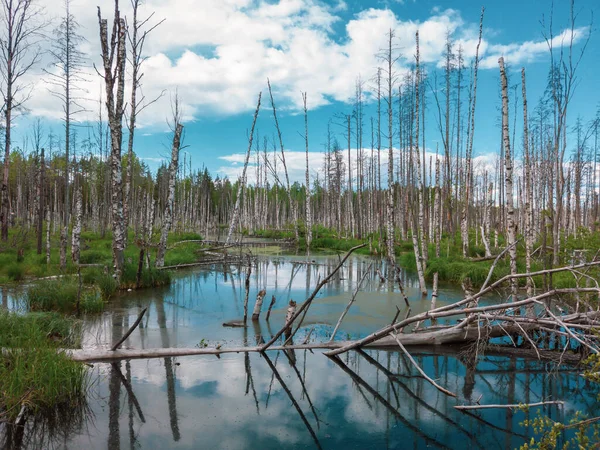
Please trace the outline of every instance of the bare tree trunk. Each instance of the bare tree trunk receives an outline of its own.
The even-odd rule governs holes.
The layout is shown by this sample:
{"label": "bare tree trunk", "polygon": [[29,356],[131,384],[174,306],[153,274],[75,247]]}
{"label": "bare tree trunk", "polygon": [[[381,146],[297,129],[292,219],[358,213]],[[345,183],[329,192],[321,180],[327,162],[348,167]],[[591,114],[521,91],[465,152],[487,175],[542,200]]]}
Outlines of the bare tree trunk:
{"label": "bare tree trunk", "polygon": [[256,302],[253,310],[252,319],[253,321],[257,321],[259,319],[263,302],[264,298],[266,294],[266,292],[263,288],[263,290],[259,291],[257,295]]}
{"label": "bare tree trunk", "polygon": [[[525,223],[526,268],[526,272],[531,272],[531,254],[534,240],[533,225],[533,198],[532,187],[531,164],[529,146],[528,115],[526,89],[526,81],[525,68],[521,70],[522,80],[523,114],[524,120],[524,134],[523,141],[525,162],[524,160],[525,193],[525,208],[526,212]],[[527,278],[527,297],[533,297],[533,282],[531,278]],[[534,316],[534,311],[533,307],[528,307],[527,312],[529,316]]]}
{"label": "bare tree trunk", "polygon": [[[115,5],[113,28],[111,39],[109,44],[108,29],[108,23],[106,19],[102,19],[99,7],[98,14],[104,73],[104,79],[106,91],[106,102],[111,142],[111,155],[110,159],[111,173],[111,203],[113,242],[112,248],[113,252],[113,261],[116,281],[120,282],[124,264],[125,231],[123,227],[123,198],[121,160],[122,130],[122,119],[124,111],[124,90],[125,80],[126,46],[125,38],[126,30],[125,20],[121,18],[118,6],[118,0]],[[116,58],[115,66],[113,69],[113,62],[116,51]],[[117,88],[115,103],[115,83]]]}
{"label": "bare tree trunk", "polygon": [[306,239],[307,253],[309,253],[312,240],[312,225],[311,202],[311,192],[309,170],[309,160],[308,127],[307,102],[307,94],[303,93],[304,116],[305,124],[305,137],[306,159],[306,170],[305,174],[306,182]]}
{"label": "bare tree trunk", "polygon": [[237,199],[233,211],[228,233],[226,240],[226,245],[230,244],[231,238],[239,220],[242,192],[245,186],[246,180],[246,173],[252,146],[255,127],[261,103],[261,97],[262,93],[259,93],[256,110],[255,111],[251,130],[249,138],[249,143],[241,179],[239,185]]}
{"label": "bare tree trunk", "polygon": [[479,35],[478,43],[476,49],[473,79],[473,92],[470,115],[470,128],[468,138],[466,155],[464,189],[463,208],[461,222],[461,236],[462,240],[463,256],[467,257],[469,246],[469,218],[470,192],[472,180],[472,161],[473,139],[475,128],[475,115],[477,84],[477,79],[479,60],[479,50],[481,45],[483,21],[485,8],[482,7],[480,20]]}
{"label": "bare tree trunk", "polygon": [[37,195],[39,199],[38,203],[37,220],[37,254],[40,255],[42,254],[43,241],[43,225],[45,210],[45,151],[43,147],[41,150],[38,186],[37,191]]}
{"label": "bare tree trunk", "polygon": [[51,227],[52,217],[50,205],[49,205],[46,211],[46,223],[47,221],[46,228],[46,263],[50,265],[51,257]]}
{"label": "bare tree trunk", "polygon": [[75,219],[72,232],[72,244],[71,253],[73,262],[78,266],[80,259],[80,239],[82,228],[83,213],[82,206],[82,189],[83,177],[80,176],[78,182],[79,180],[75,193]]}
{"label": "bare tree trunk", "polygon": [[[441,226],[441,203],[440,180],[440,162],[436,154],[436,165],[435,186],[433,218],[434,227],[433,230],[433,234],[435,246],[435,253],[436,259],[440,257]],[[433,277],[433,283],[431,303],[431,309],[435,309],[438,296],[438,290],[439,274],[436,270]]]}
{"label": "bare tree trunk", "polygon": [[387,101],[388,105],[388,137],[389,141],[388,152],[388,180],[387,203],[386,228],[387,236],[387,248],[388,260],[395,265],[394,227],[394,188],[393,165],[393,112],[392,108],[393,82],[393,68],[394,60],[392,54],[392,43],[394,36],[393,32],[390,28],[388,36],[388,52],[386,56],[386,61],[388,64],[388,96]]}
{"label": "bare tree trunk", "polygon": [[[506,202],[507,214],[507,231],[510,260],[511,275],[516,275],[517,271],[517,267],[516,260],[517,256],[516,245],[516,233],[514,217],[513,186],[512,163],[508,119],[508,95],[507,80],[503,57],[499,57],[499,61],[501,82],[502,102],[502,125],[503,143],[505,154],[505,162],[504,160],[505,172]],[[517,301],[518,287],[518,283],[516,278],[511,278],[511,294],[513,302]]]}
{"label": "bare tree trunk", "polygon": [[60,267],[63,271],[66,267],[66,263],[67,255],[66,257],[67,241],[67,231],[66,227],[61,227],[60,230]]}
{"label": "bare tree trunk", "polygon": [[179,118],[177,114],[176,118],[174,135],[173,139],[171,159],[169,170],[168,195],[167,201],[164,212],[162,230],[155,263],[157,267],[163,267],[168,235],[172,225],[173,220],[175,196],[175,187],[178,169],[179,154],[183,125],[178,122]]}
{"label": "bare tree trunk", "polygon": [[490,222],[492,199],[492,183],[488,183],[488,172],[485,170],[483,187],[482,189],[484,193],[484,210],[483,225],[481,226],[482,240],[484,244],[486,257],[491,257],[492,255],[490,248],[489,238],[490,226]]}
{"label": "bare tree trunk", "polygon": [[[415,144],[417,184],[418,224],[416,229],[413,229],[413,241],[417,240],[417,246],[421,251],[414,254],[417,259],[417,267],[420,272],[425,272],[427,263],[426,258],[427,253],[425,236],[424,219],[424,201],[423,197],[424,191],[424,182],[421,172],[421,160],[419,148],[419,135],[420,119],[419,108],[421,99],[419,93],[420,89],[420,63],[419,40],[419,32],[417,31],[415,35],[416,43],[416,61],[415,84],[415,107],[416,135]],[[420,288],[423,295],[427,295],[427,288],[424,282],[424,273],[419,273]],[[425,153],[425,147],[422,152]]]}

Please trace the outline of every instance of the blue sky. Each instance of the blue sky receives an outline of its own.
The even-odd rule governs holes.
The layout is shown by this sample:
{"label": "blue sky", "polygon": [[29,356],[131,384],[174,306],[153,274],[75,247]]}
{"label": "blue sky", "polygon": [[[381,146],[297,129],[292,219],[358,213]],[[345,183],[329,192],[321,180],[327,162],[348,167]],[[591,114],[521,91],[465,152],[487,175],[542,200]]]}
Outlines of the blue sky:
{"label": "blue sky", "polygon": [[[239,171],[239,155],[245,152],[257,95],[263,90],[263,103],[258,125],[259,134],[271,136],[274,130],[266,86],[267,76],[273,83],[286,149],[303,151],[303,118],[300,114],[301,91],[308,93],[310,150],[316,167],[325,142],[327,122],[337,114],[351,113],[355,79],[360,75],[363,80],[372,79],[378,64],[375,54],[383,46],[387,29],[392,26],[400,38],[396,42],[406,59],[397,69],[402,72],[414,58],[414,30],[420,29],[422,57],[430,73],[440,61],[446,29],[465,47],[467,64],[473,58],[482,1],[390,0],[386,1],[250,0],[146,0],[143,13],[156,12],[155,17],[167,19],[149,38],[143,90],[146,96],[152,98],[165,89],[170,93],[177,89],[184,104],[186,153],[191,156],[194,167],[207,166],[211,172],[234,177]],[[544,89],[549,60],[540,22],[544,15],[549,19],[551,1],[485,1],[484,39],[478,94],[474,152],[480,156],[496,152],[500,141],[498,125],[499,85],[497,58],[502,54],[513,71],[512,84],[520,81],[519,69],[524,66],[527,72],[529,101],[531,110]],[[154,169],[167,154],[170,141],[166,120],[170,112],[168,93],[140,115],[135,150]],[[597,87],[600,80],[600,38],[594,30],[578,74],[579,82],[570,112],[572,122],[580,113],[586,121],[592,118],[600,100]],[[109,14],[112,2],[105,0],[73,0],[72,8],[82,27],[82,33],[87,39],[82,48],[90,57],[88,70],[92,81],[86,85],[89,110],[96,111],[101,83],[91,67],[98,59],[96,4]],[[46,127],[59,132],[61,108],[48,93],[38,73],[27,116],[19,119],[14,143],[18,145],[28,133],[32,117],[41,117]],[[581,50],[593,11],[598,16],[600,4],[597,0],[578,0],[575,6],[578,30],[575,53]],[[569,26],[569,1],[556,0],[553,28],[557,36]],[[427,118],[427,147],[433,150],[439,138],[434,116],[431,112]],[[49,17],[59,17],[63,9],[53,0],[44,0]],[[294,179],[301,176],[301,158],[290,157]],[[83,125],[98,113],[92,112],[79,118]],[[332,129],[342,140],[343,129],[334,125]],[[374,111],[367,107],[365,123]],[[429,106],[433,109],[433,99],[429,92]],[[122,1],[125,15],[128,2]]]}

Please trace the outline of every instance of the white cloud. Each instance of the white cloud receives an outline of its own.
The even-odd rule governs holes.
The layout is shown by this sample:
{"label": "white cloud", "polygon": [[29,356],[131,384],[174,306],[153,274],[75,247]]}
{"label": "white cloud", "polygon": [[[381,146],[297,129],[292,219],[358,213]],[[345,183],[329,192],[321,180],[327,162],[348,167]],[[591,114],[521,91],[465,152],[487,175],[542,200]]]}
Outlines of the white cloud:
{"label": "white cloud", "polygon": [[[505,45],[490,45],[488,54],[482,60],[480,64],[482,68],[498,68],[498,60],[500,56],[504,56],[505,60],[510,64],[514,65],[526,63],[530,63],[542,55],[548,54],[549,50],[549,46],[545,39],[541,39],[537,41],[528,41],[521,43],[513,43]],[[552,46],[557,49],[564,45],[568,46],[572,36],[574,45],[583,40],[587,35],[589,30],[588,26],[574,29],[572,35],[570,30],[565,30],[551,40]]]}
{"label": "white cloud", "polygon": [[[203,115],[229,115],[251,110],[255,105],[258,92],[265,89],[267,77],[271,80],[281,109],[296,110],[301,106],[301,91],[308,91],[311,110],[334,101],[349,101],[354,97],[355,78],[361,74],[363,80],[371,78],[380,62],[376,56],[386,45],[385,30],[394,29],[397,37],[396,44],[406,58],[397,64],[399,74],[413,63],[415,31],[420,31],[421,58],[424,63],[438,64],[442,58],[447,31],[463,46],[466,61],[474,56],[477,39],[478,24],[466,23],[458,10],[450,9],[434,9],[430,17],[423,21],[403,20],[389,9],[365,9],[345,22],[344,33],[340,36],[334,34],[331,27],[342,20],[340,13],[348,9],[343,0],[329,4],[320,0],[281,0],[277,2],[262,0],[203,0],[200,6],[197,0],[148,0],[142,4],[140,16],[145,18],[154,11],[153,22],[166,19],[149,37],[145,49],[148,58],[144,64],[143,93],[147,99],[157,98],[162,91],[178,88],[187,121]],[[92,63],[99,64],[98,25],[95,6],[100,3],[104,17],[111,19],[113,4],[110,0],[73,0],[71,7],[87,40],[81,48],[90,58],[86,73],[89,100],[83,102],[88,111],[79,120],[96,119],[99,98],[104,95],[99,78],[92,67]],[[498,55],[504,54],[510,64],[529,62],[548,51],[544,42],[529,41],[523,43],[493,44],[484,39],[481,50],[483,68],[496,68]],[[63,111],[43,81],[41,69],[29,77],[35,85],[33,95],[28,105],[34,115],[59,119]],[[138,119],[139,126],[163,124],[170,113],[169,96],[165,95],[141,114]],[[50,17],[59,18],[63,13],[62,1],[42,0]],[[122,1],[122,14],[131,18],[130,3]],[[575,38],[578,42],[583,35],[583,29],[577,29]],[[556,46],[564,36],[564,32],[555,38]]]}

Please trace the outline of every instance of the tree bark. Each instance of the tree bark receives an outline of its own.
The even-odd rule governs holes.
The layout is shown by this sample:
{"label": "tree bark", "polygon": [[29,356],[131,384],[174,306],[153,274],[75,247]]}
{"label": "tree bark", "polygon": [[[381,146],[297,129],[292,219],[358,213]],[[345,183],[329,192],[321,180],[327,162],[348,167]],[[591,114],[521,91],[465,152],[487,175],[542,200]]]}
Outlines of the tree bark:
{"label": "tree bark", "polygon": [[179,155],[183,125],[176,122],[175,127],[172,148],[171,160],[169,168],[168,195],[167,201],[164,212],[161,236],[159,244],[155,263],[157,267],[163,267],[166,250],[167,239],[172,225],[173,220],[175,196],[175,187],[179,163]]}
{"label": "tree bark", "polygon": [[[508,93],[507,80],[503,57],[499,57],[502,99],[502,127],[503,143],[505,155],[504,165],[505,171],[506,205],[507,211],[507,232],[510,260],[510,265],[511,275],[517,275],[517,260],[516,241],[516,229],[514,217],[513,184],[513,167],[510,143],[508,116]],[[514,277],[511,281],[511,294],[513,302],[517,300],[518,288],[517,280]]]}

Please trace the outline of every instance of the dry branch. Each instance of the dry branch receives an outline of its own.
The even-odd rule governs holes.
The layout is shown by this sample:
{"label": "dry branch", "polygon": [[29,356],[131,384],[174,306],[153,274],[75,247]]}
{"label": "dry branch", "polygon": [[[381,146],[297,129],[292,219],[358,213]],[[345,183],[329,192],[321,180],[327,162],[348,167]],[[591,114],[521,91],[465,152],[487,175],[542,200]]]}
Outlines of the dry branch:
{"label": "dry branch", "polygon": [[460,405],[454,406],[454,408],[461,411],[481,409],[495,409],[499,408],[510,409],[526,408],[535,407],[554,404],[559,405],[564,405],[564,401],[545,401],[543,402],[532,403],[526,404],[509,404],[503,405],[499,404],[479,405]]}
{"label": "dry branch", "polygon": [[397,343],[400,348],[405,354],[413,365],[425,379],[433,385],[437,389],[443,393],[449,396],[457,398],[456,394],[442,387],[436,383],[433,379],[428,376],[418,364],[400,341],[397,334],[392,334]]}
{"label": "dry branch", "polygon": [[122,344],[132,333],[139,324],[147,310],[147,308],[144,308],[138,316],[138,317],[134,323],[125,334],[117,343],[112,346],[111,351],[116,351]]}
{"label": "dry branch", "polygon": [[372,263],[365,272],[357,284],[354,292],[351,299],[342,313],[335,327],[330,339],[330,342],[333,341],[341,323],[349,310],[351,306],[354,302],[362,284],[367,274],[371,271]]}
{"label": "dry branch", "polygon": [[338,271],[353,252],[358,249],[366,246],[366,244],[362,244],[351,248],[340,262],[336,268],[332,271],[318,284],[313,292],[305,302],[300,307],[290,319],[290,324],[286,323],[283,328],[279,330],[271,340],[264,345],[262,351],[266,351],[284,332],[304,310],[308,308],[320,290]]}

